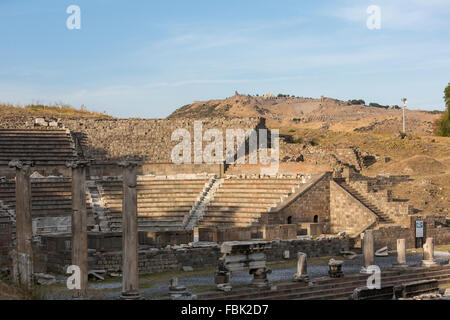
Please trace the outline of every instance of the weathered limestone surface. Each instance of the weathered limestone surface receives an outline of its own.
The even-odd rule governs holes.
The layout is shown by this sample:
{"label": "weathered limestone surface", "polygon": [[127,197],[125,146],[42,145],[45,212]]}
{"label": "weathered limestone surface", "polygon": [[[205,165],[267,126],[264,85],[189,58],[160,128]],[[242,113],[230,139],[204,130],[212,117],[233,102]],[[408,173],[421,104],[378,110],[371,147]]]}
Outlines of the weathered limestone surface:
{"label": "weathered limestone surface", "polygon": [[33,280],[33,257],[32,240],[33,234],[32,227],[31,204],[31,170],[32,162],[24,163],[20,161],[10,161],[9,166],[16,169],[16,234],[17,252],[13,256],[13,279],[19,284],[30,286]]}
{"label": "weathered limestone surface", "polygon": [[118,164],[123,167],[123,201],[122,240],[123,245],[122,294],[122,299],[137,299],[140,297],[139,290],[138,267],[138,236],[137,213],[137,189],[136,191],[137,181],[136,168],[139,163],[126,161]]}
{"label": "weathered limestone surface", "polygon": [[392,266],[395,268],[407,268],[408,266],[406,260],[406,240],[404,239],[398,239],[397,242],[397,263],[396,263]]}
{"label": "weathered limestone surface", "polygon": [[72,296],[77,299],[83,299],[87,298],[88,280],[88,233],[86,199],[86,168],[88,165],[88,161],[75,161],[66,164],[72,169],[72,264],[78,266],[80,269],[80,289],[75,289]]}
{"label": "weathered limestone surface", "polygon": [[422,266],[427,267],[431,267],[439,265],[435,262],[434,255],[434,239],[430,237],[429,236],[426,240],[425,244],[423,246],[423,252],[424,258],[422,261]]}
{"label": "weathered limestone surface", "polygon": [[361,270],[361,273],[366,273],[368,267],[374,264],[374,240],[373,231],[371,230],[366,230],[364,234],[363,243],[362,241],[363,249],[363,266]]}
{"label": "weathered limestone surface", "polygon": [[299,281],[303,281],[307,282],[309,281],[309,277],[307,271],[307,256],[305,253],[299,252],[297,254],[298,259],[297,266],[297,272],[294,276],[294,280]]}

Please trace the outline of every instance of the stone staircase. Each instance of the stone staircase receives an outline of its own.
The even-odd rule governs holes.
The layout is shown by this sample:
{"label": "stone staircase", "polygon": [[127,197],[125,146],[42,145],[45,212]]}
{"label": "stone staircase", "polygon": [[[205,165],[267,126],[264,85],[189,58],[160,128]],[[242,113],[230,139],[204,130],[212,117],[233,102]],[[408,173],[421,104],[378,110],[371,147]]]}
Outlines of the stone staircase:
{"label": "stone staircase", "polygon": [[378,216],[380,225],[381,224],[394,224],[395,222],[391,219],[389,215],[380,210],[377,206],[374,205],[365,197],[358,191],[347,183],[346,184],[345,180],[335,179],[336,182],[356,199],[366,207],[371,210],[374,214]]}
{"label": "stone staircase", "polygon": [[301,187],[302,180],[298,179],[279,178],[263,178],[259,179],[253,178],[248,179],[234,178],[226,178],[223,182],[214,195],[203,215],[199,222],[199,226],[208,227],[246,227],[258,224],[262,214],[268,212]]}
{"label": "stone staircase", "polygon": [[[285,281],[271,284],[277,288],[275,289],[241,288],[234,289],[230,293],[216,292],[203,293],[198,295],[198,299],[203,300],[314,300],[337,299],[348,299],[356,288],[366,286],[369,275],[355,274],[351,274],[341,278],[333,279],[328,277],[312,278],[314,284],[310,286],[306,283],[289,281]],[[434,279],[438,280],[440,285],[446,285],[450,283],[450,265],[431,268],[412,268],[402,271],[383,270],[381,279],[383,286],[392,285],[398,285],[419,280],[429,280]]]}
{"label": "stone staircase", "polygon": [[87,206],[89,206],[95,219],[96,224],[99,230],[97,231],[105,232],[109,232],[113,231],[110,225],[110,217],[105,205],[102,195],[102,193],[99,189],[101,187],[95,183],[97,182],[90,180],[92,181],[87,181],[87,186],[86,190],[87,196]]}
{"label": "stone staircase", "polygon": [[218,179],[215,175],[208,183],[205,188],[202,194],[199,198],[196,203],[191,210],[188,216],[186,216],[186,220],[183,224],[187,230],[192,230],[198,223],[203,217],[203,216],[215,194],[222,184],[225,179]]}
{"label": "stone staircase", "polygon": [[[208,183],[209,178],[178,179],[148,178],[143,176],[138,178],[137,190],[138,196],[138,225],[140,231],[174,231],[184,229],[187,217],[203,192]],[[111,231],[120,231],[122,220],[122,181],[118,179],[114,181],[97,181],[101,186],[105,207],[109,211]]]}
{"label": "stone staircase", "polygon": [[16,159],[24,161],[32,161],[37,165],[64,165],[68,161],[73,160],[76,156],[75,146],[70,133],[68,130],[54,129],[38,130],[40,129],[0,129],[0,166],[8,166],[9,161]]}

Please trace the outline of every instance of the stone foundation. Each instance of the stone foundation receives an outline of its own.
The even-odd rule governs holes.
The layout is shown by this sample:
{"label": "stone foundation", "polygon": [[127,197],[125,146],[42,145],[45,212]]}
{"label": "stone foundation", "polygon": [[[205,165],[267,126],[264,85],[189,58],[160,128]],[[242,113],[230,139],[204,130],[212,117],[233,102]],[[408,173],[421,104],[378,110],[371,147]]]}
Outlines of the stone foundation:
{"label": "stone foundation", "polygon": [[[177,271],[181,271],[184,266],[189,266],[194,269],[202,269],[212,267],[216,267],[218,260],[221,256],[220,247],[216,245],[194,247],[185,245],[162,249],[152,248],[139,250],[139,273],[151,273],[169,271],[173,270]],[[339,255],[342,249],[347,250],[351,247],[351,240],[347,239],[335,238],[334,239],[316,240],[298,240],[276,241],[272,242],[272,248],[266,252],[267,261],[274,262],[286,260],[296,260],[298,251],[305,253],[310,257],[335,256]],[[122,266],[122,256],[121,251],[103,252],[90,249],[89,260],[89,269],[95,269],[106,270],[109,272],[117,272],[121,270]],[[70,250],[48,251],[47,266],[47,272],[65,273],[65,267],[71,264]],[[290,252],[288,259],[285,254],[286,250]]]}

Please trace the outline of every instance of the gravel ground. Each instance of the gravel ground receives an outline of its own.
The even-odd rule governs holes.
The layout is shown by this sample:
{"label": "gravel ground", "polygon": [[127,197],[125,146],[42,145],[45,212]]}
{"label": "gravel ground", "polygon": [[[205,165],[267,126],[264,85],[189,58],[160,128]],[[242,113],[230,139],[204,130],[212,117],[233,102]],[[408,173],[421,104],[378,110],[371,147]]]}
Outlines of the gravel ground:
{"label": "gravel ground", "polygon": [[[179,276],[179,284],[187,287],[214,286],[214,278],[212,274],[196,275],[191,275],[188,274]],[[292,267],[282,267],[274,269],[268,277],[270,281],[274,281],[291,280],[296,271],[296,266]],[[141,290],[141,294],[147,298],[154,296],[168,295],[168,285],[167,281],[155,282],[155,285],[151,288]],[[362,255],[358,255],[354,260],[349,261],[345,261],[343,268],[344,274],[359,273],[362,265]],[[230,281],[232,286],[243,285],[250,283],[253,277],[246,272],[235,272]],[[311,278],[326,276],[328,275],[328,265],[308,266],[308,273]],[[390,268],[396,261],[396,255],[385,257],[375,257],[375,264],[379,266],[382,270]],[[97,289],[116,288],[121,289],[121,281],[112,283],[103,283],[90,284],[90,288]],[[422,254],[407,255],[407,262],[409,266],[419,266],[423,257]],[[450,256],[449,252],[435,251],[435,257],[438,263],[445,264],[449,262]],[[103,295],[105,299],[117,299],[120,295],[120,290]]]}

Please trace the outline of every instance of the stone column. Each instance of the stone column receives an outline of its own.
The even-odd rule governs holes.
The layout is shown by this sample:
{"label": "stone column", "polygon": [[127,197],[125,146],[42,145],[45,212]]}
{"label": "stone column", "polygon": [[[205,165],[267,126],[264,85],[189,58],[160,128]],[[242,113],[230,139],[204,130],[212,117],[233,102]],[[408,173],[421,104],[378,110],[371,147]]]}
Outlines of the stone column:
{"label": "stone column", "polygon": [[294,280],[296,281],[300,281],[309,282],[309,277],[307,271],[307,256],[305,253],[299,252],[297,254],[298,259],[297,268],[297,272],[294,276]]}
{"label": "stone column", "polygon": [[406,260],[406,240],[404,239],[397,239],[397,263],[393,264],[393,267],[396,268],[407,268],[408,266]]}
{"label": "stone column", "polygon": [[20,285],[31,286],[33,283],[33,257],[32,238],[33,234],[32,229],[32,215],[31,192],[31,177],[30,179],[32,162],[23,162],[16,160],[14,160],[9,163],[9,167],[16,169],[15,193],[16,201],[16,251],[13,255],[13,277],[15,282]]}
{"label": "stone column", "polygon": [[374,238],[373,231],[371,230],[366,230],[364,234],[363,243],[363,266],[361,270],[361,273],[370,273],[372,272],[368,272],[367,268],[372,265],[374,264]]}
{"label": "stone column", "polygon": [[87,221],[86,194],[86,168],[89,164],[88,161],[74,161],[66,163],[66,166],[72,169],[72,219],[71,223],[72,229],[72,265],[78,266],[80,269],[80,289],[73,289],[73,299],[87,299],[88,279],[88,244]]}
{"label": "stone column", "polygon": [[123,262],[122,275],[122,292],[121,299],[131,300],[134,299],[140,299],[139,289],[138,266],[138,235],[137,212],[137,192],[136,188],[137,184],[137,179],[136,168],[138,164],[137,162],[125,161],[119,163],[119,166],[123,167],[123,192],[122,215],[122,247],[123,252],[122,257]]}
{"label": "stone column", "polygon": [[195,243],[199,242],[199,229],[198,227],[194,227],[193,230],[193,242]]}
{"label": "stone column", "polygon": [[435,262],[434,255],[434,239],[430,237],[428,237],[423,247],[423,252],[424,258],[422,261],[422,266],[425,267],[431,267],[439,265]]}

